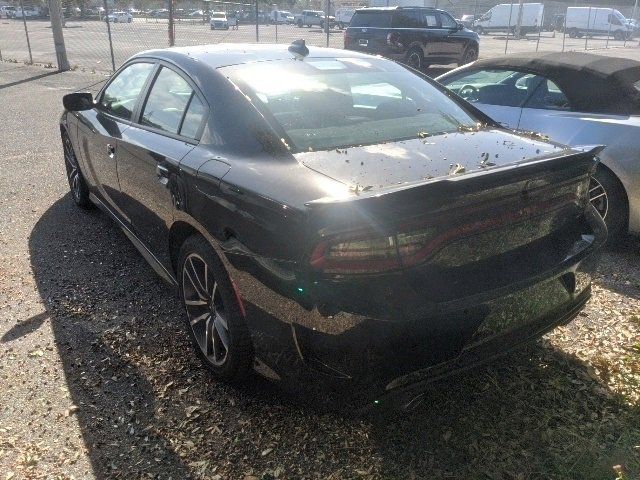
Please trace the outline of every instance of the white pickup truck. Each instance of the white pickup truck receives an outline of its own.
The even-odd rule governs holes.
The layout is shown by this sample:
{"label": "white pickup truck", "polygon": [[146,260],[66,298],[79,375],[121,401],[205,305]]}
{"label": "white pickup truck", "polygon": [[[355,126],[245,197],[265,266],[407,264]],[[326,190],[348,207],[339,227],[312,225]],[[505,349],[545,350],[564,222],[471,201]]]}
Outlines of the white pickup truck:
{"label": "white pickup truck", "polygon": [[[304,26],[310,27],[316,25],[321,27],[319,28],[324,28],[325,22],[325,12],[317,10],[303,10],[303,12],[296,16],[296,22],[297,26],[301,28]],[[335,26],[335,17],[329,15],[329,27],[331,28]]]}

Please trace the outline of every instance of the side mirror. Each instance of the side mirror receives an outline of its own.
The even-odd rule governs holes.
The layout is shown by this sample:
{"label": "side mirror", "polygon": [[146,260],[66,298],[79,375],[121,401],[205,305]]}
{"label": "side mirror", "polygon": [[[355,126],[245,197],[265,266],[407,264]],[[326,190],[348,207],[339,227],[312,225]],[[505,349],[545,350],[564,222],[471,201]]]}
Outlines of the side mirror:
{"label": "side mirror", "polygon": [[66,110],[71,111],[80,111],[89,110],[94,108],[94,104],[92,94],[88,92],[76,92],[78,93],[73,93],[63,96],[63,105]]}
{"label": "side mirror", "polygon": [[465,28],[463,24],[461,23],[457,23],[456,31],[460,31],[464,29]]}

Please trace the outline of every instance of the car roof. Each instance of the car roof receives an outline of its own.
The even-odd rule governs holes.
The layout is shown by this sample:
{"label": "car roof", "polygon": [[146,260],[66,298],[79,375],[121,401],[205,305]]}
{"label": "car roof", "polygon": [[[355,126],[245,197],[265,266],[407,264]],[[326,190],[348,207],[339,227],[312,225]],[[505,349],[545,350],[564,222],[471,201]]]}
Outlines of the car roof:
{"label": "car roof", "polygon": [[[218,44],[177,47],[145,51],[138,54],[131,58],[150,57],[175,63],[179,66],[187,67],[187,63],[194,60],[211,68],[215,69],[226,66],[262,61],[271,61],[297,58],[295,54],[288,50],[289,44],[227,44],[221,43]],[[341,49],[308,46],[309,54],[304,58],[370,58],[370,55]]]}
{"label": "car roof", "polygon": [[355,7],[357,11],[393,11],[399,10],[408,9],[415,10],[413,9],[432,10],[438,10],[434,7],[416,6],[390,6],[388,7]]}
{"label": "car roof", "polygon": [[632,85],[640,79],[640,62],[625,58],[614,57],[578,52],[555,52],[553,53],[529,53],[497,58],[479,60],[473,63],[472,68],[520,69],[549,78],[560,87],[574,107],[583,111],[618,111],[622,112],[627,109],[626,102],[632,102],[636,107],[640,105],[639,93]]}

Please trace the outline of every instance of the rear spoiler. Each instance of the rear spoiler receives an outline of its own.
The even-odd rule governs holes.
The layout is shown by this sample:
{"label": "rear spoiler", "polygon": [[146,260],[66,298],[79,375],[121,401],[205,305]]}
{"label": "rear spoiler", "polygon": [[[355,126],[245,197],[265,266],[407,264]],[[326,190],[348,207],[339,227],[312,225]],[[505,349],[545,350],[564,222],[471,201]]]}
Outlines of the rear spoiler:
{"label": "rear spoiler", "polygon": [[508,164],[476,170],[468,173],[447,175],[391,187],[375,191],[357,191],[352,197],[325,197],[304,203],[308,207],[313,209],[354,203],[355,208],[362,208],[371,203],[385,203],[393,197],[394,204],[410,203],[418,197],[424,200],[450,198],[454,195],[461,196],[472,194],[480,191],[547,175],[560,180],[593,173],[599,161],[597,155],[606,147],[602,145],[595,146],[582,146],[563,151],[563,154],[524,160]]}

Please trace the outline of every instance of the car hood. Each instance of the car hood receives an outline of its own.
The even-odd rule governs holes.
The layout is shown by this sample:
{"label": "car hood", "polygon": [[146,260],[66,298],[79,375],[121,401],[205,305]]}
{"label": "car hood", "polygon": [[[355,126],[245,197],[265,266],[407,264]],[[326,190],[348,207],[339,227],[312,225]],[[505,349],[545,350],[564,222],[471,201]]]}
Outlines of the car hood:
{"label": "car hood", "polygon": [[451,175],[458,175],[536,158],[556,156],[571,149],[564,146],[537,139],[535,135],[529,137],[497,129],[491,129],[475,132],[453,133],[423,138],[325,151],[295,153],[296,159],[309,168],[348,185],[369,191]]}

